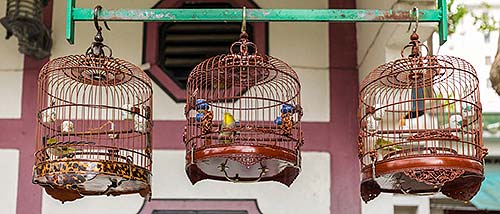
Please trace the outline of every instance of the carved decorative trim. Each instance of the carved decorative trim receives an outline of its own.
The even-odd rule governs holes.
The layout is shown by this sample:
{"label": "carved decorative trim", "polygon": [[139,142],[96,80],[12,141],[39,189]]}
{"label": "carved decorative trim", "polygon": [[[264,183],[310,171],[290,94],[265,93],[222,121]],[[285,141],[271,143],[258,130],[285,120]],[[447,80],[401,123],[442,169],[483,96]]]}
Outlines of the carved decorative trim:
{"label": "carved decorative trim", "polygon": [[256,154],[233,154],[235,155],[230,155],[229,158],[238,162],[248,167],[252,166],[261,161],[264,159],[268,158],[267,156]]}
{"label": "carved decorative trim", "polygon": [[404,174],[413,179],[419,182],[425,183],[429,185],[443,186],[446,183],[452,181],[456,179],[464,174],[465,170],[461,169],[410,169],[412,170],[408,170],[404,171]]}
{"label": "carved decorative trim", "polygon": [[448,132],[446,132],[435,130],[429,130],[424,132],[418,133],[407,138],[407,141],[411,142],[412,141],[432,140],[449,140],[458,141],[461,139],[460,138]]}

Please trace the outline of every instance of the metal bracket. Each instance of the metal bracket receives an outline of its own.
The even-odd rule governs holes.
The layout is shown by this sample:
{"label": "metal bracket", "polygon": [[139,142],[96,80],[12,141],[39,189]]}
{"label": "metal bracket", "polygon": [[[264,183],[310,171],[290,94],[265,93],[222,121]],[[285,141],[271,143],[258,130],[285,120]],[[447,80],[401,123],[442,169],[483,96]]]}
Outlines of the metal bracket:
{"label": "metal bracket", "polygon": [[[376,10],[354,9],[246,9],[246,21],[251,22],[411,22],[415,21],[416,15],[412,14],[411,10]],[[102,21],[129,21],[152,22],[241,22],[243,9],[126,9],[106,10],[99,10],[98,19]],[[440,44],[445,44],[448,34],[448,25],[446,0],[438,0],[438,8],[434,10],[419,10],[418,22],[438,22]],[[66,39],[70,44],[74,44],[74,29],[75,21],[93,21],[93,8],[75,8],[75,0],[67,0],[66,27]]]}

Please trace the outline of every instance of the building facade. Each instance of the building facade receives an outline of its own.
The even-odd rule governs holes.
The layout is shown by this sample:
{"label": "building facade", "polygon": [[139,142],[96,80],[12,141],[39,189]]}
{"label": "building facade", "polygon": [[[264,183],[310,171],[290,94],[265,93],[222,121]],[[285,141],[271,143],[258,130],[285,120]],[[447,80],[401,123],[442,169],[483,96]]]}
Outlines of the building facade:
{"label": "building facade", "polygon": [[[357,128],[356,116],[358,85],[356,45],[356,29],[354,24],[302,23],[270,23],[266,26],[265,36],[267,53],[288,62],[297,72],[301,81],[305,143],[303,154],[302,171],[290,188],[277,183],[237,184],[225,182],[204,181],[192,186],[187,178],[184,168],[184,146],[182,142],[182,134],[185,123],[183,114],[184,102],[175,98],[179,85],[172,85],[171,76],[156,77],[154,87],[154,135],[152,201],[147,203],[138,195],[128,195],[117,197],[90,197],[63,204],[53,199],[31,180],[34,157],[36,110],[36,84],[39,70],[47,60],[35,60],[17,53],[17,39],[0,40],[0,57],[3,62],[0,66],[1,96],[3,100],[0,106],[0,167],[4,173],[0,180],[6,186],[0,194],[0,213],[44,214],[71,213],[152,213],[156,211],[163,213],[271,213],[360,213],[359,182],[359,170],[356,144]],[[160,38],[149,34],[142,23],[124,23],[110,22],[112,31],[103,31],[105,43],[113,49],[113,55],[153,71],[152,67],[158,64],[148,58],[161,48],[145,47],[149,39]],[[94,38],[95,30],[91,22],[76,23],[75,45],[69,45],[65,40],[65,27],[66,1],[52,0],[44,10],[44,21],[52,33],[53,43],[51,58],[73,54],[83,54]],[[339,0],[289,1],[259,1],[247,1],[250,6],[265,8],[355,8],[355,2]],[[170,1],[162,0],[132,1],[77,1],[77,7],[91,8],[98,4],[107,9],[126,8],[152,8]],[[4,16],[6,3],[0,3],[0,16]],[[225,0],[205,1],[206,2],[233,4]],[[1,27],[0,34],[7,33]]]}

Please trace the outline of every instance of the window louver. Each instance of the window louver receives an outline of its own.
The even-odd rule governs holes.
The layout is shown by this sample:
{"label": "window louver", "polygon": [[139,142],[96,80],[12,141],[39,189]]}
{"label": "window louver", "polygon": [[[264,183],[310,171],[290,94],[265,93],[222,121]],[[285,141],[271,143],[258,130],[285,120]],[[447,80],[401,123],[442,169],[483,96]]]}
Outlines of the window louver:
{"label": "window louver", "polygon": [[[195,23],[165,23],[160,25],[159,34],[160,51],[159,58],[160,65],[165,73],[171,77],[181,88],[185,89],[188,77],[191,70],[204,59],[220,54],[228,52],[228,48],[234,41],[238,40],[241,30],[241,23],[235,22],[222,23],[218,22],[199,22]],[[231,4],[225,3],[186,3],[181,8],[232,8]],[[252,27],[247,25],[247,32],[252,40]]]}

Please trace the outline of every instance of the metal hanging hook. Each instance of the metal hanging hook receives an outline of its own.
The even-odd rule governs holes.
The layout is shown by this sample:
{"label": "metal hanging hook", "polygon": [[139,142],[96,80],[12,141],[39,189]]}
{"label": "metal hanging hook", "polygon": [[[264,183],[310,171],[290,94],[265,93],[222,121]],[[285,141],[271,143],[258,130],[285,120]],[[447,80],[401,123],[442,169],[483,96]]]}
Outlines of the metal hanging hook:
{"label": "metal hanging hook", "polygon": [[241,33],[246,33],[246,7],[243,7],[242,16],[242,22]]}
{"label": "metal hanging hook", "polygon": [[[417,7],[413,7],[413,9],[411,11],[411,15],[415,16],[415,28],[413,29],[413,33],[416,33],[418,29],[419,19],[419,9]],[[407,31],[409,32],[411,28],[412,24],[410,21],[410,23]]]}
{"label": "metal hanging hook", "polygon": [[[101,32],[103,27],[99,26],[98,19],[98,14],[99,12],[102,8],[102,6],[98,5],[94,7],[94,14],[93,19],[95,27],[98,32]],[[104,21],[105,28],[110,31],[111,31],[111,30],[108,25],[106,21]]]}
{"label": "metal hanging hook", "polygon": [[[107,48],[109,51],[109,55],[111,58],[112,54],[112,50],[108,46],[103,44],[104,39],[102,35],[102,28],[103,27],[99,26],[98,19],[98,15],[100,11],[103,8],[99,5],[98,5],[94,7],[93,13],[93,17],[94,25],[96,29],[97,32],[94,38],[94,42],[90,45],[92,46],[88,48],[86,52],[88,54],[93,54],[97,56],[103,56],[104,54],[104,50],[102,49]],[[106,21],[104,21],[104,24],[107,30],[111,30],[108,25]]]}

